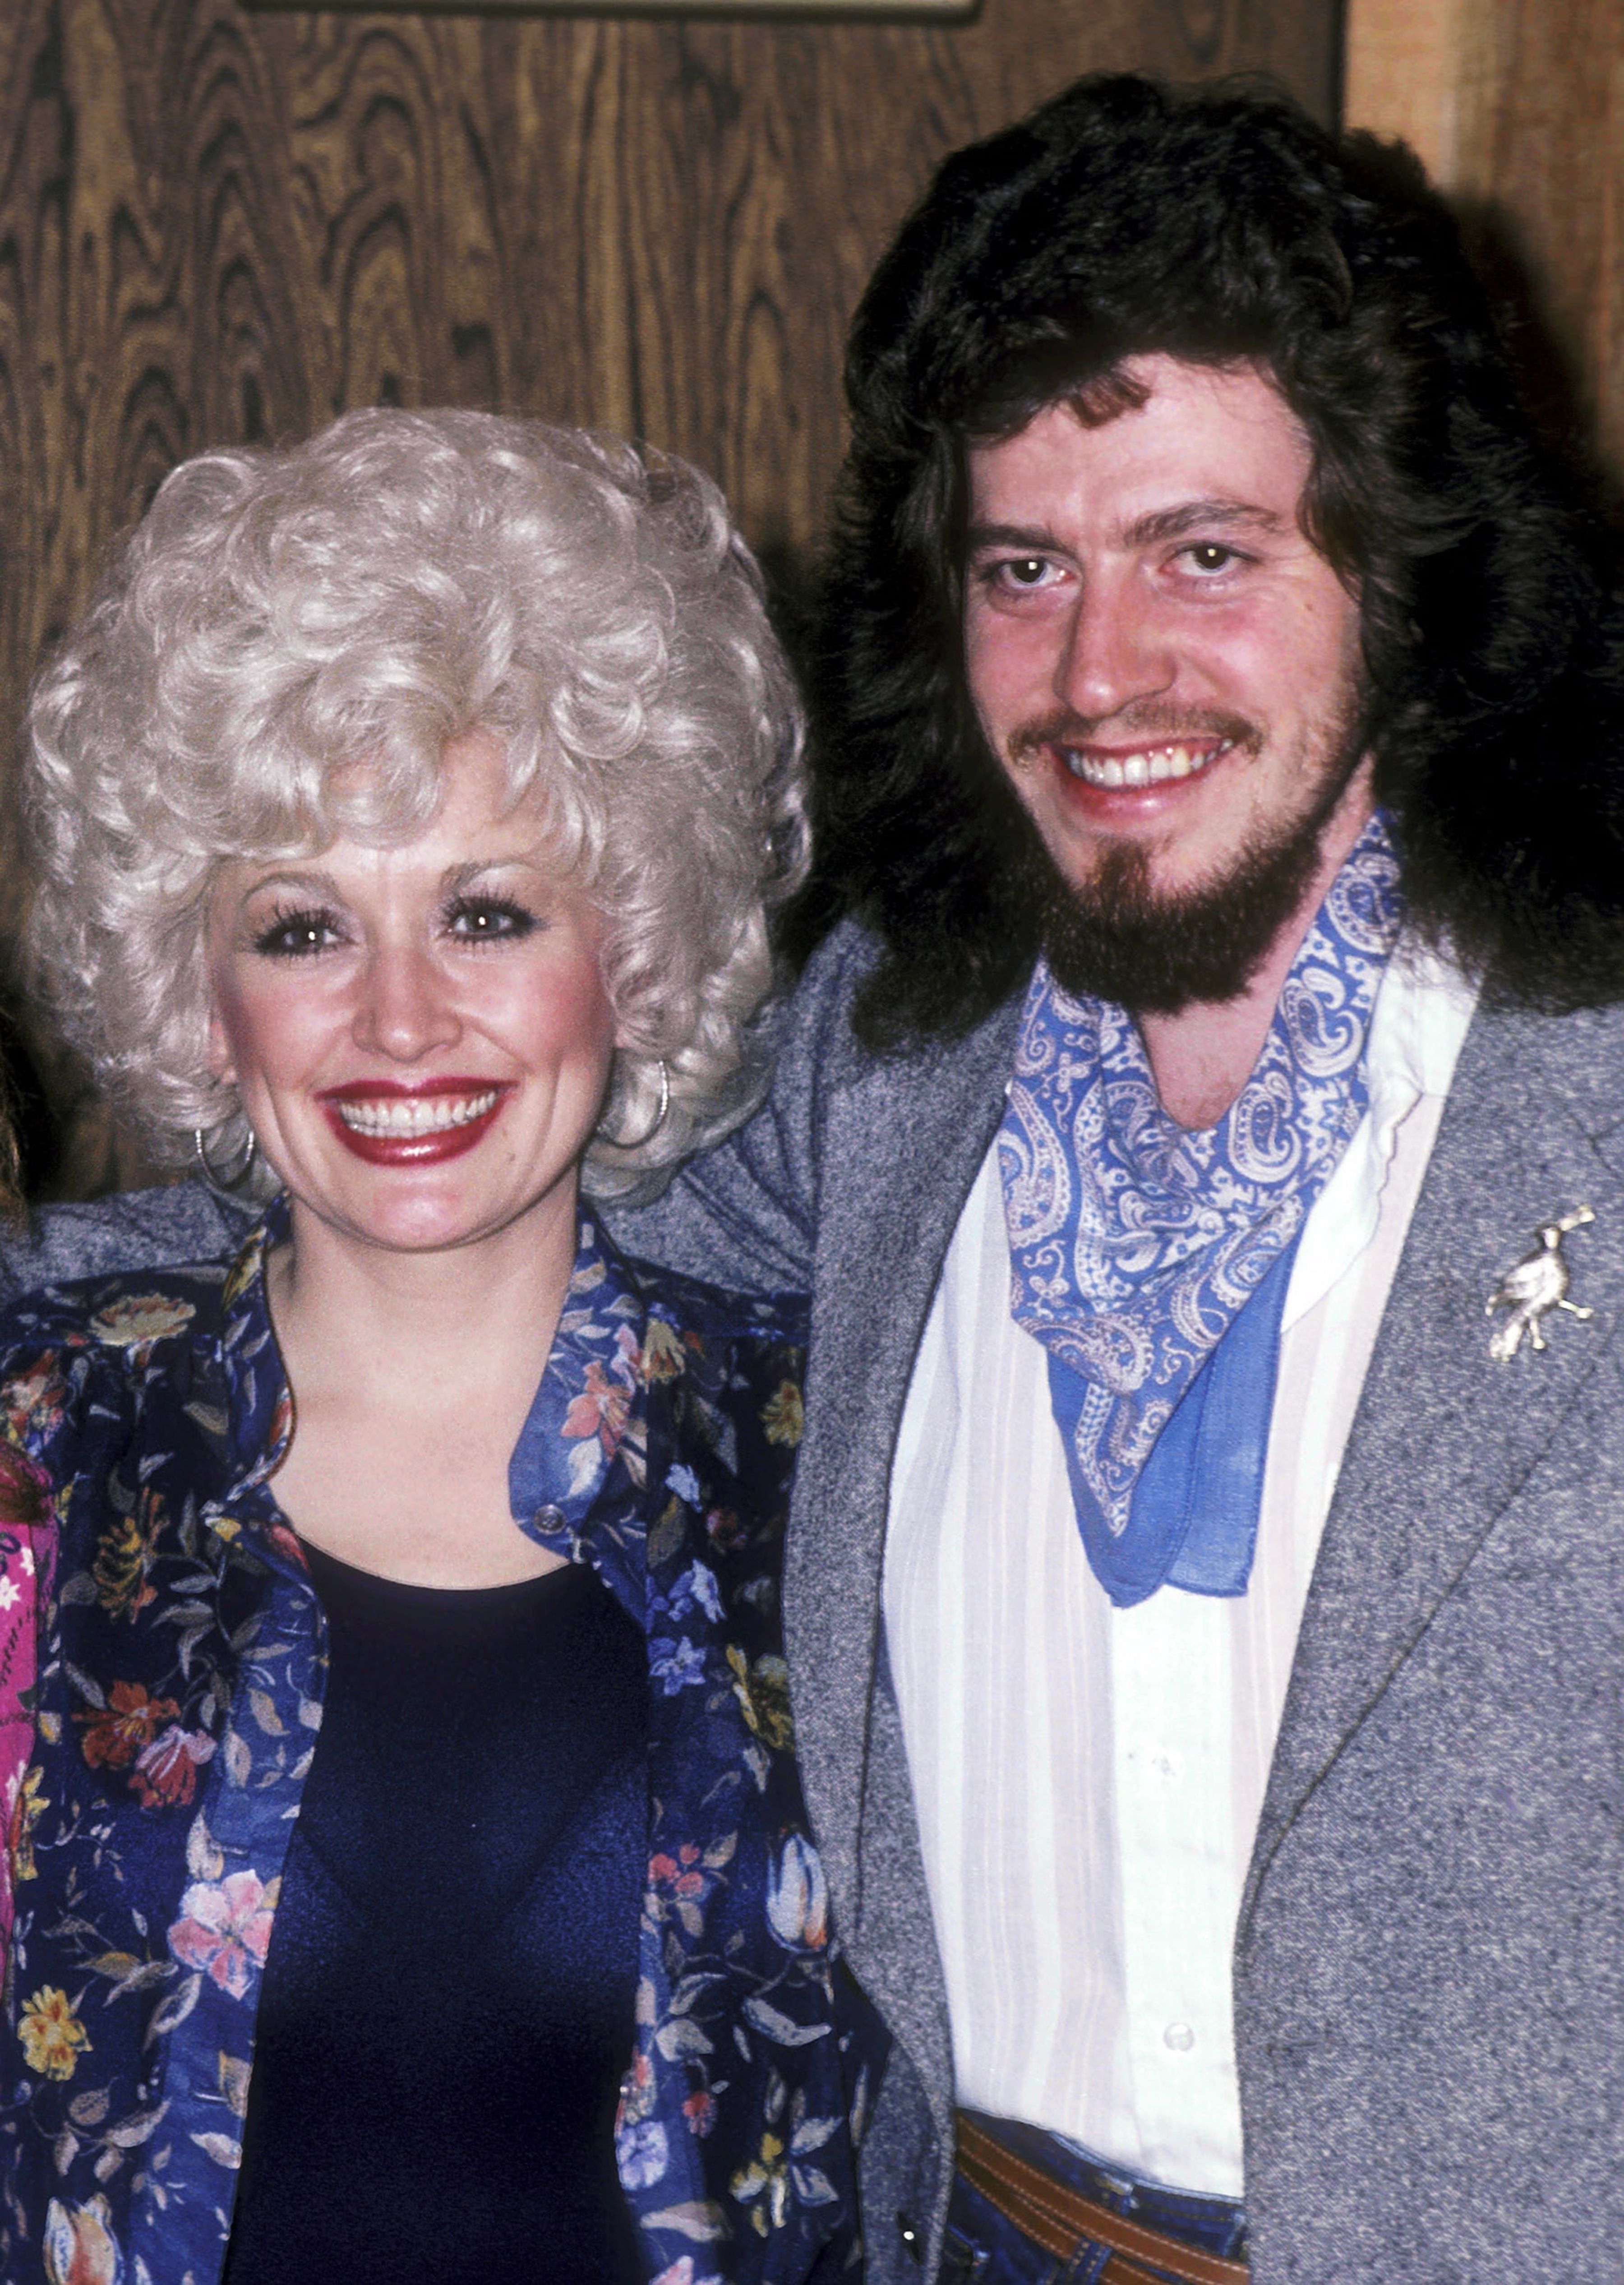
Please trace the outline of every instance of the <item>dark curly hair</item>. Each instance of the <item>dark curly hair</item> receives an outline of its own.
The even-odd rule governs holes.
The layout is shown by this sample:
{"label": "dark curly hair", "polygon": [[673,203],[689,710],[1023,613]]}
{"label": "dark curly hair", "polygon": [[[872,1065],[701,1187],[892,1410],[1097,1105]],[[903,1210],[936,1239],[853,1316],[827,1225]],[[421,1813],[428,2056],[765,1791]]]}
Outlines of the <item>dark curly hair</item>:
{"label": "dark curly hair", "polygon": [[1021,124],[950,157],[876,271],[854,321],[845,377],[853,431],[812,659],[820,871],[816,924],[855,910],[883,946],[857,1013],[859,1033],[876,1047],[967,1030],[1024,981],[1040,949],[1041,921],[1029,886],[1035,832],[988,750],[965,686],[961,625],[966,444],[1013,436],[1043,406],[1071,397],[1107,416],[1122,361],[1155,351],[1207,365],[1251,362],[1271,377],[1311,440],[1304,529],[1360,598],[1364,667],[1361,731],[1396,836],[1412,920],[1505,999],[1554,1010],[1624,998],[1624,687],[1610,544],[1542,459],[1454,223],[1405,148],[1326,132],[1278,90],[1239,82],[1185,88],[1113,74],[1084,78]]}

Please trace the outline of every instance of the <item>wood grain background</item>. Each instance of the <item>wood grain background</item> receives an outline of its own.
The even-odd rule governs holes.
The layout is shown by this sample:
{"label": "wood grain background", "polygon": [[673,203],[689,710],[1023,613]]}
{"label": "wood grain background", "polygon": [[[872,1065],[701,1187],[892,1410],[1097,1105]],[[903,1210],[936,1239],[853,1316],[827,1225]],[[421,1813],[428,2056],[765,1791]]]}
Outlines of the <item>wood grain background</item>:
{"label": "wood grain background", "polygon": [[[0,717],[10,733],[39,651],[79,610],[96,568],[177,460],[213,443],[299,437],[344,408],[380,402],[487,406],[619,428],[681,451],[721,477],[745,529],[788,588],[820,531],[842,443],[838,366],[846,320],[873,262],[939,157],[1098,65],[1148,67],[1179,76],[1272,69],[1325,117],[1334,108],[1335,0],[990,0],[970,26],[248,12],[229,0],[5,0],[0,6]],[[70,1142],[61,1156],[29,1096],[34,1184],[75,1195],[138,1172],[132,1157],[53,1069],[47,1079]]]}
{"label": "wood grain background", "polygon": [[1624,504],[1624,0],[1348,0],[1345,20],[1347,121],[1408,139],[1458,206],[1503,299],[1531,393],[1548,429],[1594,466],[1614,509]]}

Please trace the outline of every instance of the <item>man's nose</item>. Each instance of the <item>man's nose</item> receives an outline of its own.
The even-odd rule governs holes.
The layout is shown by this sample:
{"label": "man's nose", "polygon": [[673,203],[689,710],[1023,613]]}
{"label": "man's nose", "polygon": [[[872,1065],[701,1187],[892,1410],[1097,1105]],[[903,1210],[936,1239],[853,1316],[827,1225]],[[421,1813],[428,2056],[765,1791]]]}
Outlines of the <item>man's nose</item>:
{"label": "man's nose", "polygon": [[1055,695],[1076,714],[1092,722],[1108,719],[1135,701],[1165,694],[1177,678],[1177,660],[1153,598],[1147,595],[1131,573],[1118,578],[1108,576],[1088,583],[1079,596],[1067,642],[1056,668]]}
{"label": "man's nose", "polygon": [[428,948],[396,945],[378,946],[368,962],[362,985],[355,1029],[357,1044],[402,1062],[411,1062],[456,1041],[461,1028],[451,988]]}

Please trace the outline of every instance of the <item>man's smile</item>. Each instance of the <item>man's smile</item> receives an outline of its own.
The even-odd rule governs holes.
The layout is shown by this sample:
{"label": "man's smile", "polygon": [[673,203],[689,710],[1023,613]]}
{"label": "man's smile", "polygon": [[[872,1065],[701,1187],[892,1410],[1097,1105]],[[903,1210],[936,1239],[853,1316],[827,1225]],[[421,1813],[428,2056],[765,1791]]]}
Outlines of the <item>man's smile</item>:
{"label": "man's smile", "polygon": [[1094,787],[1110,790],[1153,786],[1196,775],[1235,744],[1232,738],[1215,738],[1203,742],[1183,740],[1157,745],[1118,749],[1058,743],[1053,749],[1073,776]]}

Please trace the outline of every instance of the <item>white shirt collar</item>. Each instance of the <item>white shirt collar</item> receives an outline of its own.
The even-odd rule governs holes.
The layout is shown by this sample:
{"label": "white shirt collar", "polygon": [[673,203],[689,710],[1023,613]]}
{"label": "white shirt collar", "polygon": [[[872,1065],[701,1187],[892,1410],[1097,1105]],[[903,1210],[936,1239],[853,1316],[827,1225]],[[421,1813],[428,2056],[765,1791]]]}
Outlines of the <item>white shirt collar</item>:
{"label": "white shirt collar", "polygon": [[1301,1237],[1283,1323],[1288,1327],[1317,1304],[1373,1238],[1399,1127],[1424,1096],[1445,1097],[1477,1004],[1479,989],[1451,962],[1408,938],[1394,949],[1372,1012],[1367,1048],[1369,1110],[1312,1211]]}

